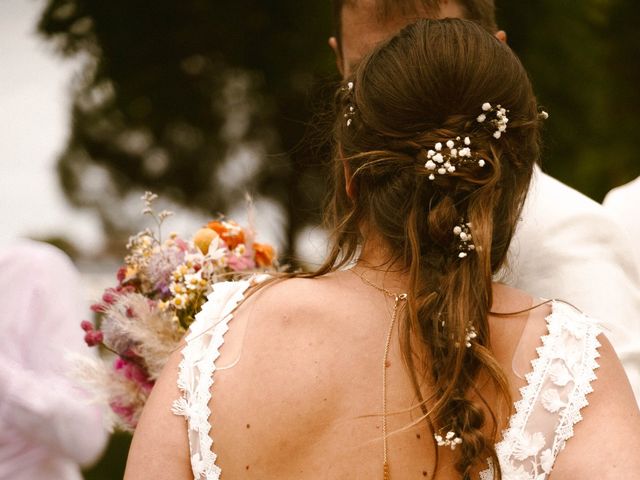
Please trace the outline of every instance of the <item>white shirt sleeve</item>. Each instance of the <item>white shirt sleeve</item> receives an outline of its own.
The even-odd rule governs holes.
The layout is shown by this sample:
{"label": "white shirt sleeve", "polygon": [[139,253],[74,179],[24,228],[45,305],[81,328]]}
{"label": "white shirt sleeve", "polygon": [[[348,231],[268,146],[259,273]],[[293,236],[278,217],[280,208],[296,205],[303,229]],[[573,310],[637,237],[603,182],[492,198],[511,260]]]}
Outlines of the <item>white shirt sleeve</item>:
{"label": "white shirt sleeve", "polygon": [[0,253],[0,327],[3,331],[0,348],[0,444],[5,435],[18,435],[28,443],[47,448],[52,454],[68,458],[82,465],[90,464],[102,453],[108,436],[103,424],[99,408],[89,404],[85,395],[66,375],[70,368],[65,357],[68,351],[89,355],[94,354],[83,343],[83,334],[79,327],[85,309],[78,273],[67,257],[52,247],[30,242]]}
{"label": "white shirt sleeve", "polygon": [[[640,238],[640,176],[634,180],[626,184],[611,190],[604,199],[603,204],[608,213],[612,215],[618,222],[621,227],[628,233],[631,239],[636,239]],[[636,263],[640,269],[640,250],[634,247],[633,251]]]}
{"label": "white shirt sleeve", "polygon": [[523,217],[510,248],[508,268],[500,276],[507,283],[541,297],[561,299],[571,303],[589,315],[602,321],[606,332],[621,359],[636,395],[640,400],[640,275],[634,257],[633,246],[627,234],[602,206],[537,169],[523,212]]}

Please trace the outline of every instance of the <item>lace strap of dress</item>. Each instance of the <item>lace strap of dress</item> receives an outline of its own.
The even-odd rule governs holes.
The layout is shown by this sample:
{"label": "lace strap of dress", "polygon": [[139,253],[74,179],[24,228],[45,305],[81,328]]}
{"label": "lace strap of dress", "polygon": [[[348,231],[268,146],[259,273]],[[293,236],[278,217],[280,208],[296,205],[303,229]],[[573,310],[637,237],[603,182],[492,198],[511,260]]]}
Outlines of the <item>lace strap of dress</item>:
{"label": "lace strap of dress", "polygon": [[[527,384],[520,390],[521,398],[515,405],[515,412],[496,449],[504,480],[545,480],[551,472],[557,456],[573,433],[573,426],[582,419],[580,410],[588,404],[587,395],[593,391],[591,382],[596,379],[596,374],[599,342],[597,337],[602,331],[597,323],[571,306],[555,300],[552,304],[552,313],[546,318],[548,334],[542,337],[542,346],[537,349],[538,357],[532,361],[532,371],[526,376]],[[481,480],[490,480],[495,478],[492,464],[481,475]]]}
{"label": "lace strap of dress", "polygon": [[228,329],[228,325],[238,304],[243,300],[245,291],[253,282],[244,280],[238,281],[216,283],[201,311],[197,315],[185,338],[186,344],[182,351],[182,359],[179,366],[178,379],[178,386],[182,393],[181,398],[173,402],[172,411],[175,415],[185,416],[187,423],[191,462],[194,480],[216,480],[220,478],[221,470],[216,464],[216,456],[212,449],[213,440],[210,435],[211,426],[209,422],[210,413],[209,406],[216,360],[219,356],[219,350],[224,341],[224,336]]}

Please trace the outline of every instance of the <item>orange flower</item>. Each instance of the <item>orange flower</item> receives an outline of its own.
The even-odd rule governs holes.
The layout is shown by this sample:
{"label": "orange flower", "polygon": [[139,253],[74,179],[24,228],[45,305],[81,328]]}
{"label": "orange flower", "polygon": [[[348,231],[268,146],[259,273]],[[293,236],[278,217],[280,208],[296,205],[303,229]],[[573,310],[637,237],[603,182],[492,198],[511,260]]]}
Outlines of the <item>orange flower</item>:
{"label": "orange flower", "polygon": [[268,267],[272,265],[275,257],[275,250],[271,245],[258,243],[254,243],[253,248],[255,252],[255,261],[258,267]]}
{"label": "orange flower", "polygon": [[213,221],[208,223],[207,227],[218,233],[229,249],[232,250],[240,244],[245,242],[244,232],[238,224],[232,221]]}

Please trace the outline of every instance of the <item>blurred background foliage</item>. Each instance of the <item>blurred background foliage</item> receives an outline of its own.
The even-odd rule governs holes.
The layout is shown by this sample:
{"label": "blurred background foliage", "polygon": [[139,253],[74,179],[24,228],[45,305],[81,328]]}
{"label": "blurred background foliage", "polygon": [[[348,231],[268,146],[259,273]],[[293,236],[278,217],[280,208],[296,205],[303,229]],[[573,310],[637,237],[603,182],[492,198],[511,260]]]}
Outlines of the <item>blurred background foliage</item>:
{"label": "blurred background foliage", "polygon": [[[120,207],[131,194],[148,188],[184,205],[210,214],[225,211],[242,199],[245,191],[277,202],[285,213],[284,252],[290,261],[296,236],[305,226],[317,224],[325,187],[327,146],[320,141],[323,135],[317,114],[330,102],[337,80],[333,58],[326,41],[332,30],[329,1],[269,0],[47,0],[37,29],[54,44],[60,55],[83,58],[85,66],[73,84],[71,136],[57,163],[60,179],[67,197],[74,205],[96,209],[110,238],[120,239],[138,228]],[[640,175],[636,140],[640,100],[636,89],[640,82],[640,3],[635,0],[511,1],[497,0],[499,26],[508,32],[509,41],[530,73],[542,104],[552,114],[547,126],[544,170],[599,202],[607,191]],[[127,440],[118,436],[106,461],[87,475],[87,479],[117,478]]]}
{"label": "blurred background foliage", "polygon": [[[329,1],[301,3],[297,0],[109,0],[48,0],[38,27],[62,55],[82,57],[85,65],[73,87],[71,136],[57,166],[65,193],[74,205],[96,209],[110,237],[118,239],[132,231],[132,221],[116,203],[104,199],[125,199],[133,191],[151,189],[189,207],[215,214],[238,202],[246,192],[274,200],[285,211],[284,252],[290,258],[297,234],[305,225],[317,224],[323,192],[327,147],[317,140],[323,135],[314,118],[330,98],[337,79],[332,55],[325,42],[332,30]],[[599,202],[608,190],[639,175],[634,136],[640,104],[636,88],[640,75],[640,63],[631,61],[640,53],[639,19],[640,7],[634,0],[603,0],[510,2],[497,0],[499,25],[508,32],[509,40],[531,74],[542,104],[550,111],[544,167],[548,172]]]}

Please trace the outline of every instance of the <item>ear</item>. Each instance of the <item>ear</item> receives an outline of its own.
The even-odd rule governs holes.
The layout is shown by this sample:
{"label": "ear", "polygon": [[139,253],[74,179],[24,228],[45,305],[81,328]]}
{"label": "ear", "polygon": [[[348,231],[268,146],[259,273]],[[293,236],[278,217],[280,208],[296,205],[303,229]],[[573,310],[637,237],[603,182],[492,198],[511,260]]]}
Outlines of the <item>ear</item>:
{"label": "ear", "polygon": [[338,43],[337,37],[331,36],[328,41],[329,45],[333,51],[335,56],[337,69],[340,73],[343,78],[344,76],[344,63],[341,50]]}
{"label": "ear", "polygon": [[502,42],[506,44],[507,42],[507,34],[505,31],[501,30],[495,33],[495,37]]}
{"label": "ear", "polygon": [[343,160],[343,164],[345,181],[345,189],[348,197],[353,201],[355,200],[356,192],[355,186],[352,180],[352,174],[350,166],[347,161]]}

